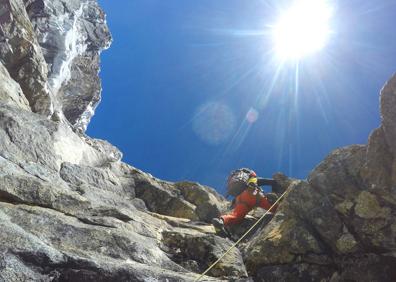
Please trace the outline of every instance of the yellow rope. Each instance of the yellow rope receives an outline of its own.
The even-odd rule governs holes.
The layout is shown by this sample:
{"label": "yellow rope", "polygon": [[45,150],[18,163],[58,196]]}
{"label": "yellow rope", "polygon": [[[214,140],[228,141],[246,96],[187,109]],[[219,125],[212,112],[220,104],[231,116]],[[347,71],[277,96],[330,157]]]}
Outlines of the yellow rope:
{"label": "yellow rope", "polygon": [[256,223],[249,228],[242,237],[229,248],[226,252],[209,267],[195,280],[194,281],[196,282],[202,279],[203,276],[207,273],[219,262],[234,248],[254,229],[258,224],[272,209],[288,192],[289,190],[288,188],[276,201],[265,213],[265,214],[258,219]]}

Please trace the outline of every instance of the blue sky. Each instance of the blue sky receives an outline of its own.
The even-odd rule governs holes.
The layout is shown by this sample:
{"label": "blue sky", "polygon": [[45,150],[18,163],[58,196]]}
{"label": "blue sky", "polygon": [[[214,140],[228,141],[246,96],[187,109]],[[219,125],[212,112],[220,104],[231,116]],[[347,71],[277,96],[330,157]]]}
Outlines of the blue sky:
{"label": "blue sky", "polygon": [[[334,1],[333,32],[325,49],[299,61],[296,80],[296,63],[287,63],[280,68],[271,51],[273,44],[267,30],[279,16],[279,7],[287,7],[289,1],[196,0],[137,0],[121,1],[99,0],[107,16],[107,20],[114,39],[111,48],[103,53],[101,75],[103,86],[102,100],[88,129],[89,136],[108,140],[124,153],[124,161],[157,177],[170,181],[193,180],[213,187],[222,193],[227,175],[231,170],[241,167],[253,167],[261,176],[270,177],[275,171],[281,171],[290,176],[304,178],[334,148],[356,143],[366,143],[370,131],[379,125],[379,90],[396,69],[396,4],[394,0],[372,1],[364,0]],[[251,123],[245,117],[249,111]]]}

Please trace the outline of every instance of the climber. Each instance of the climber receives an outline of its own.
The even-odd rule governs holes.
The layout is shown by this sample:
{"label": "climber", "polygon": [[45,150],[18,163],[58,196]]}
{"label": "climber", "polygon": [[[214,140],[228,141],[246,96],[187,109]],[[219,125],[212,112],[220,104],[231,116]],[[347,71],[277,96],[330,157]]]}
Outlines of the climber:
{"label": "climber", "polygon": [[[228,235],[224,227],[242,222],[244,218],[253,208],[258,207],[268,210],[277,199],[276,194],[272,193],[264,194],[259,186],[270,185],[274,191],[274,187],[278,185],[276,181],[272,179],[258,178],[256,174],[253,170],[243,168],[232,172],[228,178],[227,185],[227,196],[230,195],[235,197],[233,204],[234,207],[231,213],[223,215],[219,218],[213,218],[212,223],[217,233],[224,235]],[[271,209],[271,212],[276,212],[277,205]]]}

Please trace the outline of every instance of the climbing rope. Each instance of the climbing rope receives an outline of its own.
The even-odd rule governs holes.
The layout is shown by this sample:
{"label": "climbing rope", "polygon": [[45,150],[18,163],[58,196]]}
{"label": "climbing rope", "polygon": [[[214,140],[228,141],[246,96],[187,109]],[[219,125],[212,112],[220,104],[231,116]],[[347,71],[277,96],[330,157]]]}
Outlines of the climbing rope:
{"label": "climbing rope", "polygon": [[209,267],[195,280],[194,281],[196,282],[200,280],[219,262],[234,248],[249,234],[272,209],[290,190],[291,189],[287,189],[275,202],[265,213],[265,214],[260,217],[255,224],[254,224],[244,233],[240,239],[233,244],[226,252]]}

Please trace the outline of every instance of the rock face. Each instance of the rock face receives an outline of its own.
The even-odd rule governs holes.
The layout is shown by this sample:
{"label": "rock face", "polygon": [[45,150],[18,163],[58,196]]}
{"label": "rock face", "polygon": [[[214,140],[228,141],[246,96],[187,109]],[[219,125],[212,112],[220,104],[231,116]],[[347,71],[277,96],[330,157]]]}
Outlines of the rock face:
{"label": "rock face", "polygon": [[226,210],[227,205],[224,199],[220,196],[211,188],[202,186],[196,183],[186,182],[182,182],[173,184],[155,179],[156,178],[147,179],[147,177],[137,178],[136,184],[141,188],[136,191],[138,197],[142,199],[147,203],[147,207],[152,211],[172,216],[186,218],[197,221],[201,221],[210,222],[212,218],[221,216],[219,215]]}
{"label": "rock face", "polygon": [[56,96],[57,105],[71,124],[84,132],[100,100],[101,84],[98,76],[99,68],[99,56],[101,51],[109,47],[111,41],[111,37],[105,21],[105,16],[96,1],[88,0],[24,0],[28,14],[49,70],[48,83],[51,90]]}
{"label": "rock face", "polygon": [[[211,188],[187,181],[175,183],[160,180],[121,161],[122,153],[108,142],[90,138],[83,133],[100,98],[99,54],[111,41],[103,13],[94,0],[0,0],[0,241],[0,281],[192,281],[232,246],[232,240],[218,237],[209,222],[227,209],[230,204]],[[306,181],[290,179],[280,174],[273,176],[280,183],[277,192],[289,191],[274,217],[268,217],[240,244],[239,249],[233,249],[209,272],[203,281],[396,281],[396,75],[385,86],[381,94],[382,125],[370,135],[368,145],[356,145],[335,150],[313,170]],[[231,233],[236,241],[255,220],[251,217]]]}
{"label": "rock face", "polygon": [[368,145],[357,145],[335,150],[320,164],[313,170],[306,181],[295,180],[287,185],[290,191],[273,220],[264,228],[260,234],[243,247],[244,256],[248,271],[258,281],[286,281],[290,280],[309,281],[319,281],[323,279],[333,281],[394,281],[396,277],[396,177],[395,147],[396,113],[396,77],[393,77],[381,91],[381,103],[382,125],[371,134]]}
{"label": "rock face", "polygon": [[[147,281],[148,277],[154,277],[160,281],[187,281],[197,277],[193,270],[195,265],[199,271],[205,267],[204,258],[218,258],[232,243],[228,240],[215,236],[213,229],[194,224],[187,219],[173,218],[150,212],[143,200],[135,198],[138,191],[146,187],[139,183],[156,183],[157,195],[167,188],[176,189],[177,184],[159,182],[150,176],[113,158],[118,155],[115,148],[108,145],[98,150],[101,142],[92,142],[86,137],[77,135],[64,124],[48,120],[44,117],[1,102],[0,107],[0,213],[2,228],[0,234],[2,242],[0,259],[4,262],[0,268],[0,277],[7,281],[31,279],[39,281],[123,281]],[[247,276],[239,250],[233,250],[232,259],[221,264],[212,271],[215,276]],[[171,198],[175,202],[174,213],[180,216],[186,215],[193,219],[206,220],[197,210],[196,202],[188,202],[188,197],[179,196]],[[180,254],[179,248],[186,246],[193,242],[193,246],[199,248],[200,252],[196,254],[190,250]],[[226,202],[218,195],[216,206]],[[184,261],[184,257],[189,258],[190,265]],[[206,197],[212,196],[212,190]]]}
{"label": "rock face", "polygon": [[32,111],[49,116],[55,112],[62,117],[66,118],[73,126],[81,131],[85,131],[97,105],[100,101],[101,84],[98,75],[100,61],[99,56],[102,50],[109,47],[111,41],[111,37],[105,21],[105,16],[96,1],[88,0],[0,0],[0,58],[12,77],[20,86],[31,107]]}
{"label": "rock face", "polygon": [[6,68],[13,79],[19,84],[33,111],[39,113],[49,116],[53,111],[53,96],[48,86],[48,69],[44,59],[42,51],[38,44],[36,35],[34,31],[33,26],[28,17],[24,4],[22,0],[0,0],[0,55],[1,61]]}
{"label": "rock face", "polygon": [[30,109],[28,101],[24,95],[22,90],[19,84],[12,80],[8,71],[4,66],[4,65],[0,63],[0,79],[2,82],[0,85],[0,100],[5,103],[28,110]]}

